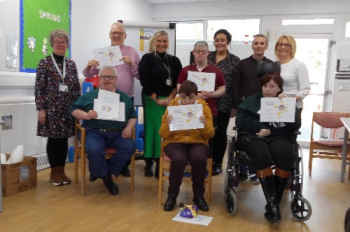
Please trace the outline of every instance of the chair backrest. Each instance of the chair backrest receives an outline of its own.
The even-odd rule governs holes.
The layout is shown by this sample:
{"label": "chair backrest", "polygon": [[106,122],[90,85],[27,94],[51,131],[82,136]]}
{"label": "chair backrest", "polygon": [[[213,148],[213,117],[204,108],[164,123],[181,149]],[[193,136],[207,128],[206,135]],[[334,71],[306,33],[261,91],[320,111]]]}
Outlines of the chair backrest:
{"label": "chair backrest", "polygon": [[343,126],[343,125],[340,119],[341,118],[343,117],[348,118],[350,117],[350,113],[346,113],[330,112],[314,112],[313,115],[313,122],[317,123],[320,126],[326,128],[339,128]]}
{"label": "chair backrest", "polygon": [[82,84],[82,95],[93,90],[93,84],[91,82],[87,82],[85,80]]}

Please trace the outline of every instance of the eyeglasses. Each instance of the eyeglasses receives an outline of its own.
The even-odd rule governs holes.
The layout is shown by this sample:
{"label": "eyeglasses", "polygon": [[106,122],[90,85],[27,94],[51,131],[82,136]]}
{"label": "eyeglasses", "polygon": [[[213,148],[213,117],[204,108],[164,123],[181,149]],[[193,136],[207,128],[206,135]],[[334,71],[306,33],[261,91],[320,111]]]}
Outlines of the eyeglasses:
{"label": "eyeglasses", "polygon": [[193,51],[197,54],[205,54],[209,51],[205,50],[195,50]]}
{"label": "eyeglasses", "polygon": [[114,35],[122,36],[126,33],[123,32],[110,32],[111,35],[116,36]]}
{"label": "eyeglasses", "polygon": [[281,47],[285,46],[286,47],[291,47],[291,45],[287,43],[278,43],[278,46]]}
{"label": "eyeglasses", "polygon": [[112,80],[116,78],[116,76],[107,76],[104,75],[100,76],[101,79],[106,80]]}
{"label": "eyeglasses", "polygon": [[53,43],[56,45],[65,45],[68,43],[65,41],[54,41]]}

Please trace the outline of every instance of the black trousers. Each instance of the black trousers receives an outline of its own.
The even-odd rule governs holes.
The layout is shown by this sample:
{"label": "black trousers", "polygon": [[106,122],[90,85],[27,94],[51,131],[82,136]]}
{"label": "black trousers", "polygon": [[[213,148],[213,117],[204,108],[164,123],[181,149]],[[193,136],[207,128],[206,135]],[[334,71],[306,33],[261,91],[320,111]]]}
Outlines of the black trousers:
{"label": "black trousers", "polygon": [[290,171],[294,160],[294,155],[293,146],[290,140],[283,138],[277,138],[267,142],[264,140],[259,139],[255,139],[251,140],[247,143],[241,143],[238,148],[243,151],[244,151],[251,157],[255,164],[256,170],[262,170],[272,165],[272,159],[277,167],[286,171]]}
{"label": "black trousers", "polygon": [[212,151],[213,163],[218,164],[222,164],[227,145],[227,129],[229,122],[231,113],[227,113],[218,111],[217,122],[217,129],[216,129],[214,138]]}
{"label": "black trousers", "polygon": [[47,142],[47,146],[46,149],[51,168],[58,166],[64,166],[67,158],[68,146],[68,138],[53,138],[49,137]]}

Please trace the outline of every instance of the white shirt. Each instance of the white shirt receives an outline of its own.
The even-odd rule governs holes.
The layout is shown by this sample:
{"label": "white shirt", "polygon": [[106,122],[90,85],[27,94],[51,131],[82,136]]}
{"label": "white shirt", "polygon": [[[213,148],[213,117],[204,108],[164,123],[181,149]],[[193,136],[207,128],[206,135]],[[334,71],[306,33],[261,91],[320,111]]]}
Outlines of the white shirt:
{"label": "white shirt", "polygon": [[[304,99],[309,94],[310,90],[309,76],[308,71],[306,65],[302,62],[296,59],[293,59],[287,63],[283,64],[281,64],[281,78],[282,76],[284,82],[283,85],[283,94],[290,95],[295,95],[299,97],[300,99]],[[297,108],[303,108],[303,104],[302,100],[296,103]]]}

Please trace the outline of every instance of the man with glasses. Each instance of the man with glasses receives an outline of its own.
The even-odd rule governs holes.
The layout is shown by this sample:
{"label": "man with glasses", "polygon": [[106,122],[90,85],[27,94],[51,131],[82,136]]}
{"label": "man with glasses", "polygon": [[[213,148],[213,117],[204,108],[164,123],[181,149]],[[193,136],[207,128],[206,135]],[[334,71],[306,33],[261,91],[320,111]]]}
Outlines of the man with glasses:
{"label": "man with glasses", "polygon": [[[235,67],[233,78],[233,105],[234,109],[237,109],[238,105],[244,100],[248,97],[257,93],[261,91],[261,78],[258,77],[257,72],[257,63],[262,60],[266,62],[273,62],[264,56],[264,52],[268,49],[268,41],[266,36],[262,34],[255,35],[251,46],[254,54],[247,58],[241,60]],[[255,170],[252,166],[249,171],[251,175],[250,178],[253,183],[259,183],[259,180],[255,174]],[[240,176],[241,181],[246,180],[247,178],[247,167],[242,166]]]}
{"label": "man with glasses", "polygon": [[[122,23],[118,22],[112,24],[109,34],[109,37],[111,41],[111,46],[119,46],[121,50],[122,56],[121,61],[124,61],[124,64],[120,65],[114,66],[118,72],[118,79],[115,83],[115,86],[118,86],[118,90],[119,90],[125,93],[133,100],[134,96],[134,78],[139,79],[138,67],[140,59],[136,50],[132,47],[125,45],[124,42],[127,36],[125,29]],[[92,78],[93,76],[98,74],[99,70],[96,66],[99,66],[99,62],[94,59],[90,59],[88,63],[83,72],[84,77],[88,78]],[[122,171],[122,175],[129,177],[130,175],[130,171],[127,164]]]}
{"label": "man with glasses", "polygon": [[[71,106],[71,114],[76,118],[84,121],[82,126],[86,129],[86,133],[85,150],[89,161],[90,181],[94,181],[98,178],[102,179],[104,184],[112,195],[118,194],[119,190],[111,175],[118,176],[127,162],[135,151],[135,143],[132,137],[132,131],[137,119],[137,116],[133,105],[133,101],[124,93],[118,90],[115,84],[117,77],[117,72],[115,68],[110,66],[105,66],[100,69],[99,77],[100,85],[99,89],[94,90],[83,95]],[[114,121],[97,119],[98,115],[94,108],[94,100],[97,99],[100,90],[104,90],[120,94],[120,102],[124,102],[125,106],[125,121]],[[105,148],[115,148],[117,153],[107,160],[105,158]]]}
{"label": "man with glasses", "polygon": [[[208,104],[212,114],[213,120],[214,128],[216,128],[217,122],[217,98],[218,98],[224,95],[226,90],[225,85],[225,81],[224,76],[221,70],[215,66],[208,63],[207,58],[209,54],[208,46],[207,42],[203,41],[198,41],[195,45],[192,53],[194,57],[194,62],[188,66],[184,67],[181,71],[178,78],[177,86],[178,91],[182,83],[188,79],[188,71],[195,72],[215,73],[215,78],[214,91],[198,91],[198,98],[204,99]],[[213,143],[213,138],[209,142],[210,150],[211,152]]]}

